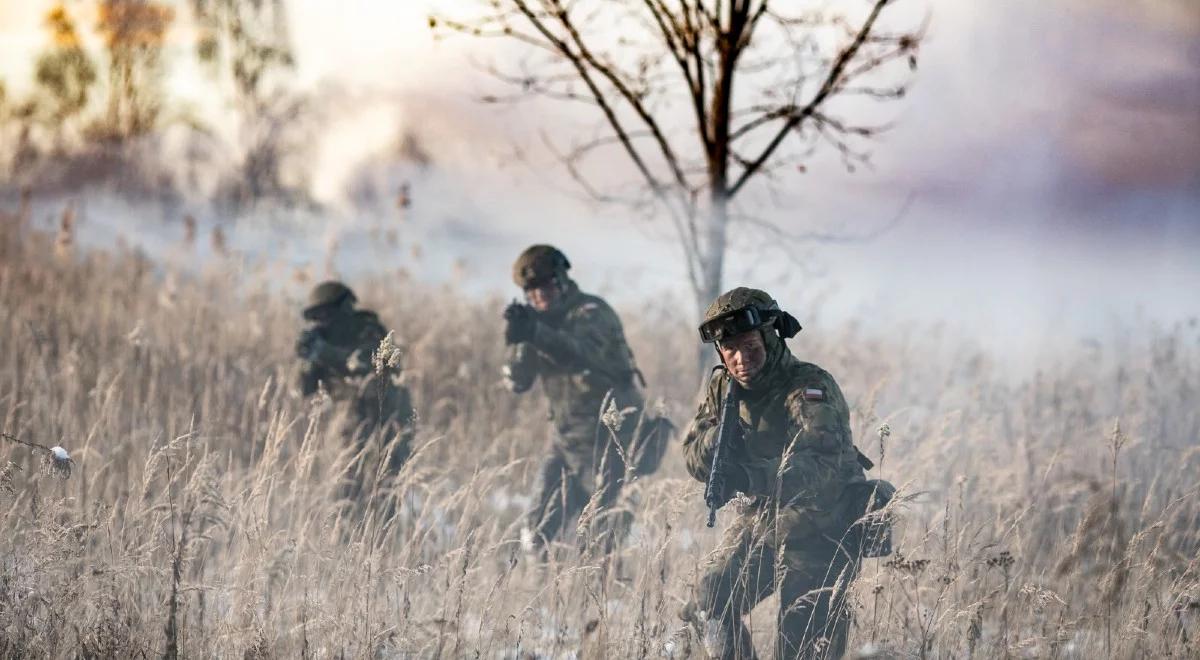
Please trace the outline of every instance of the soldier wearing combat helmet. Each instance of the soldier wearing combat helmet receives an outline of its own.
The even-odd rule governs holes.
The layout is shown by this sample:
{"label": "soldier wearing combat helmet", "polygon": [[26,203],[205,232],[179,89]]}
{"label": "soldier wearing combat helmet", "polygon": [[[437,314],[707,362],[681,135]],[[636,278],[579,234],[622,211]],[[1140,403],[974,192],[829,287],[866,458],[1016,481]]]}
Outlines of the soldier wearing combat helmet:
{"label": "soldier wearing combat helmet", "polygon": [[[513,302],[504,312],[508,358],[504,369],[505,381],[514,393],[526,392],[540,378],[557,434],[541,469],[540,489],[523,535],[528,547],[541,548],[557,537],[571,518],[578,515],[596,492],[600,511],[582,540],[589,549],[610,550],[628,525],[627,514],[615,514],[609,509],[617,499],[626,470],[624,456],[635,462],[634,472],[647,473],[655,470],[665,450],[669,421],[642,418],[643,397],[635,382],[641,379],[618,316],[602,298],[582,292],[568,274],[570,263],[562,252],[549,245],[534,245],[520,254],[513,267],[513,281],[525,294],[526,304]],[[623,416],[602,414],[607,411],[633,411]]]}
{"label": "soldier wearing combat helmet", "polygon": [[306,398],[323,388],[335,402],[349,406],[349,419],[352,426],[346,434],[354,440],[357,450],[370,449],[363,456],[364,460],[351,468],[344,494],[354,498],[361,493],[363,479],[376,473],[377,461],[387,461],[390,475],[396,473],[409,455],[413,429],[411,400],[407,389],[398,382],[399,368],[388,365],[378,370],[371,359],[388,333],[374,312],[355,308],[357,298],[350,288],[338,281],[325,281],[313,288],[302,314],[308,325],[300,334],[296,344],[296,353],[300,360],[299,389]]}
{"label": "soldier wearing combat helmet", "polygon": [[725,431],[722,500],[742,492],[738,514],[704,568],[694,598],[682,615],[696,626],[710,658],[756,658],[749,633],[740,618],[776,589],[780,597],[776,658],[840,658],[845,650],[848,622],[845,592],[857,573],[862,550],[849,533],[865,507],[864,488],[871,487],[863,475],[870,463],[852,443],[848,405],[833,377],[818,366],[796,359],[785,342],[800,331],[800,324],[764,291],[740,287],[722,294],[708,309],[699,330],[703,341],[714,344],[722,364],[714,369],[703,400],[683,442],[687,469],[696,480],[707,481],[717,440],[718,416],[727,392],[732,388],[734,429]]}

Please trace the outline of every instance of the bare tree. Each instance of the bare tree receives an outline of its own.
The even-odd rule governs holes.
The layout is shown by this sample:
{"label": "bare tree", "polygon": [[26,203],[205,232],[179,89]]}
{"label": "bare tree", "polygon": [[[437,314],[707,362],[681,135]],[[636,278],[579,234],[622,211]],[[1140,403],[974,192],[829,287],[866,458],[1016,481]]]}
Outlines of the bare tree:
{"label": "bare tree", "polygon": [[57,146],[61,148],[67,123],[82,112],[88,103],[90,90],[96,79],[96,67],[83,48],[74,21],[62,5],[57,5],[46,14],[45,22],[52,35],[52,45],[37,58],[35,66],[35,79],[50,101],[49,122],[54,130]]}
{"label": "bare tree", "polygon": [[211,72],[219,78],[227,78],[233,86],[232,101],[240,117],[240,142],[244,149],[239,173],[227,181],[220,195],[240,207],[264,197],[295,201],[300,191],[287,185],[282,179],[283,161],[291,147],[285,134],[304,109],[306,99],[291,92],[288,85],[295,63],[288,27],[287,8],[285,0],[259,0],[252,2],[233,0],[190,0],[191,7],[202,29],[197,48],[199,59],[211,67]]}
{"label": "bare tree", "polygon": [[[871,0],[855,4],[847,13],[797,10],[798,2],[763,0],[480,0],[480,8],[468,17],[431,16],[429,22],[435,34],[460,33],[476,37],[510,40],[526,46],[526,56],[510,66],[488,66],[489,71],[517,88],[512,97],[484,97],[489,101],[519,100],[534,95],[592,107],[600,119],[597,132],[558,151],[570,174],[594,200],[629,203],[647,213],[663,208],[673,224],[697,306],[701,311],[720,292],[731,224],[746,216],[734,212],[733,205],[755,181],[778,182],[787,170],[803,169],[803,160],[822,146],[836,149],[848,169],[869,161],[865,146],[884,126],[847,119],[844,100],[858,96],[882,100],[903,98],[924,28],[895,32],[882,28],[883,15],[900,0]],[[603,180],[607,174],[587,167],[599,154],[612,148],[623,154],[636,170],[637,185]],[[756,220],[778,237],[802,238],[820,237]]]}
{"label": "bare tree", "polygon": [[95,137],[120,142],[146,134],[156,127],[161,113],[163,100],[162,81],[163,76],[162,57],[166,33],[174,18],[174,9],[165,4],[148,0],[104,0],[100,3],[98,25],[108,56],[108,88],[107,110],[102,120],[93,127]]}

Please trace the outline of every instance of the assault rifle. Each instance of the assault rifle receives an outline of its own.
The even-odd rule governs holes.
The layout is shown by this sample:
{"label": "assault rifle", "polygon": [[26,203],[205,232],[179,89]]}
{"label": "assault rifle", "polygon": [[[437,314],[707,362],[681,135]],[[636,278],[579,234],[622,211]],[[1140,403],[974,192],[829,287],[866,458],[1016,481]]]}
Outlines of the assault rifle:
{"label": "assault rifle", "polygon": [[739,409],[737,397],[737,384],[731,377],[726,376],[726,390],[722,400],[713,455],[705,491],[705,502],[709,509],[707,523],[707,527],[714,527],[717,510],[727,502],[729,498],[726,493],[726,473],[729,445],[735,441],[734,435],[740,431],[739,420]]}

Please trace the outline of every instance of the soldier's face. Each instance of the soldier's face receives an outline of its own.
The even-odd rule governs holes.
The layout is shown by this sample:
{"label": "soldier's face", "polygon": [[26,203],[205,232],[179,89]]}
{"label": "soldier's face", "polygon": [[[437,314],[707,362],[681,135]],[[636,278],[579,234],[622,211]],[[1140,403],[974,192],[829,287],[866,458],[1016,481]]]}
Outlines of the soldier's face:
{"label": "soldier's face", "polygon": [[525,289],[525,294],[530,306],[539,312],[545,312],[549,310],[557,300],[561,294],[561,290],[557,283],[552,281],[547,283]]}
{"label": "soldier's face", "polygon": [[718,342],[717,347],[724,363],[731,375],[739,384],[746,385],[762,370],[766,360],[766,349],[760,330],[752,330]]}

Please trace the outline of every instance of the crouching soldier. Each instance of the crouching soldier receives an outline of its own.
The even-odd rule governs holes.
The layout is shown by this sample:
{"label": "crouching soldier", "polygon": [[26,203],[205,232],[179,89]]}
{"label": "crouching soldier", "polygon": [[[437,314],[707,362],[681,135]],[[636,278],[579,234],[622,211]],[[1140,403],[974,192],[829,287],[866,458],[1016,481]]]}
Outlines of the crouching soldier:
{"label": "crouching soldier", "polygon": [[763,291],[740,287],[721,295],[707,310],[700,331],[703,341],[715,344],[722,364],[713,371],[703,401],[684,438],[687,471],[697,480],[708,482],[720,436],[718,478],[705,489],[713,511],[741,492],[736,517],[703,568],[695,596],[681,614],[697,629],[709,658],[756,658],[749,633],[740,618],[774,591],[780,596],[776,658],[840,658],[845,652],[849,619],[845,593],[858,572],[864,544],[854,535],[855,521],[863,516],[868,492],[884,482],[866,482],[863,472],[872,465],[852,444],[848,405],[832,376],[821,368],[794,358],[785,342],[800,330],[798,322]]}
{"label": "crouching soldier", "polygon": [[666,419],[643,416],[643,397],[635,381],[641,379],[618,316],[602,298],[583,293],[567,273],[571,265],[560,250],[547,245],[534,245],[520,254],[513,267],[513,280],[524,292],[527,304],[513,303],[504,311],[508,357],[504,370],[505,381],[514,393],[527,392],[539,377],[557,434],[541,466],[540,487],[522,538],[529,550],[543,548],[592,502],[582,544],[588,549],[607,553],[628,529],[631,513],[612,510],[627,475],[648,474],[657,468],[666,446],[671,424]]}
{"label": "crouching soldier", "polygon": [[396,474],[409,456],[413,430],[413,412],[409,392],[399,381],[398,355],[384,355],[379,351],[387,332],[374,312],[355,308],[356,296],[346,285],[336,281],[327,281],[316,286],[311,292],[302,316],[309,323],[297,339],[296,352],[300,359],[299,388],[306,398],[323,389],[335,402],[347,406],[350,426],[345,435],[352,440],[356,458],[346,475],[348,482],[342,492],[348,498],[357,499],[362,495],[365,481]]}

